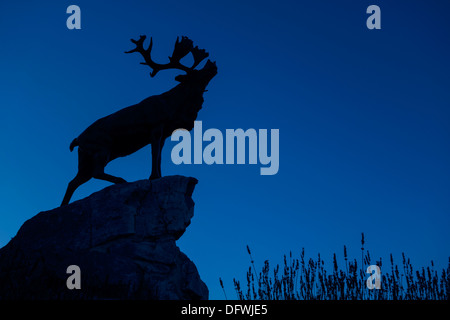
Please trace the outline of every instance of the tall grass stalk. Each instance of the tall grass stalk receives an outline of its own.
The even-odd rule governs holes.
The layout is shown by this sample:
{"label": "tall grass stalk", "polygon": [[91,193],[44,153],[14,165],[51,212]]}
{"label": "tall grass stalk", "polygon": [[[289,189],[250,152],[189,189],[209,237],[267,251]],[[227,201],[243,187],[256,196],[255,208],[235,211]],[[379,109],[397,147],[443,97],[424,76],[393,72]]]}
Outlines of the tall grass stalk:
{"label": "tall grass stalk", "polygon": [[[243,300],[448,300],[450,296],[450,260],[447,268],[440,271],[435,270],[433,260],[430,266],[415,270],[406,255],[402,253],[402,267],[394,263],[393,254],[390,255],[390,266],[384,268],[382,258],[372,263],[369,251],[365,249],[364,233],[362,234],[361,247],[361,258],[360,266],[355,258],[352,262],[348,258],[346,245],[344,249],[345,270],[339,267],[337,257],[333,253],[333,263],[330,274],[326,270],[324,261],[319,254],[317,258],[306,261],[304,247],[302,250],[299,259],[293,257],[291,251],[288,258],[285,254],[282,270],[278,264],[271,270],[269,261],[265,260],[261,272],[257,273],[253,258],[249,246],[247,250],[250,257],[251,265],[247,272],[247,290],[245,294],[239,281],[233,278],[234,288],[238,299]],[[366,268],[372,264],[376,264],[381,270],[381,289],[367,289],[366,282],[370,274],[366,274]],[[224,289],[222,280],[220,279],[222,289]]]}

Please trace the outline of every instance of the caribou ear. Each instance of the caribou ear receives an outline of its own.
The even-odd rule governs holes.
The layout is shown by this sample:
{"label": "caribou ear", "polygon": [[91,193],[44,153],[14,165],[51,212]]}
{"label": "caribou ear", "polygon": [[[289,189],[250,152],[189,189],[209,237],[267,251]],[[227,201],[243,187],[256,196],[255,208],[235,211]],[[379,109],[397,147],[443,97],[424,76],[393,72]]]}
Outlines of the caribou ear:
{"label": "caribou ear", "polygon": [[187,80],[187,75],[179,75],[175,77],[175,80],[179,82],[183,82]]}

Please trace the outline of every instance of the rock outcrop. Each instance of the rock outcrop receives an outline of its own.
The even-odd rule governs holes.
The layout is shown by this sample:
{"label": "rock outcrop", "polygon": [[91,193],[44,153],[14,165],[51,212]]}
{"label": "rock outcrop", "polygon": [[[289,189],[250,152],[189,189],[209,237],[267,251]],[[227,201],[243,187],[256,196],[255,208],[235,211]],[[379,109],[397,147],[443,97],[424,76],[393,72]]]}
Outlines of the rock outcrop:
{"label": "rock outcrop", "polygon": [[[201,279],[194,263],[176,247],[176,240],[183,235],[193,216],[194,203],[191,197],[197,179],[178,176],[169,176],[154,181],[144,180],[131,183],[110,186],[85,198],[63,207],[40,213],[24,223],[14,238],[0,250],[0,299],[208,299],[208,289]],[[69,289],[66,282],[73,272],[67,273],[67,267],[74,264],[80,268],[81,289]]]}

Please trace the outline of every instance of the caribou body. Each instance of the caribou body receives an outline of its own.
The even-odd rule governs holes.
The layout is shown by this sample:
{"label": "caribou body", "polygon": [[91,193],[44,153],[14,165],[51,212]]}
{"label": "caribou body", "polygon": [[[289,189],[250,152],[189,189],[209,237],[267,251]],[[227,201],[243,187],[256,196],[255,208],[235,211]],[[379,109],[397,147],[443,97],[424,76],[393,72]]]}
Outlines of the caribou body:
{"label": "caribou body", "polygon": [[[127,182],[122,178],[113,176],[104,172],[105,167],[111,160],[129,155],[150,144],[152,148],[152,168],[150,179],[156,179],[161,177],[161,152],[166,138],[170,136],[176,129],[192,130],[199,110],[203,107],[203,95],[209,82],[217,73],[216,64],[208,60],[202,69],[194,69],[209,55],[203,50],[193,46],[193,42],[186,37],[176,41],[174,51],[167,64],[157,64],[151,59],[152,39],[148,48],[144,49],[145,36],[141,36],[138,40],[130,39],[137,47],[125,53],[139,52],[146,60],[142,64],[147,65],[152,68],[151,77],[155,76],[159,71],[167,69],[178,69],[187,73],[174,78],[181,83],[165,93],[149,97],[138,103],[120,110],[96,121],[70,143],[70,151],[78,146],[78,171],[75,177],[68,185],[61,206],[68,204],[74,192],[78,187],[92,178],[104,180],[114,183],[122,183]],[[184,57],[190,52],[194,59],[194,63],[190,68],[180,64],[180,59]]]}

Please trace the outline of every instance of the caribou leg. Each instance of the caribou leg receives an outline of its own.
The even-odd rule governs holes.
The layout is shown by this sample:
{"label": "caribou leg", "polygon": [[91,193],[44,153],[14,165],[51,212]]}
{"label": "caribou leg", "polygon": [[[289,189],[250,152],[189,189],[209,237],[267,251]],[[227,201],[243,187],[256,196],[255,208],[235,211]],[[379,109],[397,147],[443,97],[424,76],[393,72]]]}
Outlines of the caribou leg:
{"label": "caribou leg", "polygon": [[159,177],[162,177],[161,169],[161,165],[162,151],[165,141],[164,137],[163,139],[161,139],[159,151],[158,161],[157,165],[158,173]]}
{"label": "caribou leg", "polygon": [[154,136],[151,148],[152,148],[152,169],[151,174],[149,179],[152,180],[157,179],[161,177],[161,152],[165,141],[163,139],[163,128],[162,126],[159,130],[155,130]]}
{"label": "caribou leg", "polygon": [[67,189],[62,202],[60,206],[64,206],[68,204],[75,190],[81,185],[91,179],[91,177],[90,176],[77,173],[77,174],[73,180],[69,182]]}
{"label": "caribou leg", "polygon": [[108,157],[107,153],[104,153],[98,152],[94,158],[93,178],[110,182],[116,184],[127,183],[125,182],[127,181],[122,178],[111,175],[104,172],[105,167],[108,162]]}
{"label": "caribou leg", "polygon": [[91,170],[92,164],[92,157],[88,153],[84,152],[82,148],[78,148],[78,172],[74,179],[69,182],[67,189],[62,202],[61,206],[67,205],[70,201],[71,198],[75,190],[81,185],[88,181],[92,178]]}

